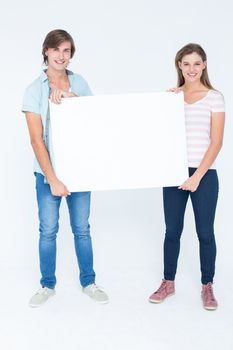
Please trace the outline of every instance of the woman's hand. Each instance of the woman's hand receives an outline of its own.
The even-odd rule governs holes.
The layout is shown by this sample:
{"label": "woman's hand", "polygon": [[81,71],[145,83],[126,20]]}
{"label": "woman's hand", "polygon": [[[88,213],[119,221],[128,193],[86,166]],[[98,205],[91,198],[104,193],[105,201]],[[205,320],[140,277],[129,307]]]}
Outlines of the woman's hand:
{"label": "woman's hand", "polygon": [[192,192],[195,192],[196,191],[198,187],[200,182],[200,178],[198,178],[198,177],[194,175],[196,174],[193,175],[186,180],[182,185],[178,187],[180,189]]}
{"label": "woman's hand", "polygon": [[173,92],[178,93],[182,91],[182,88],[180,87],[173,87],[175,88],[171,88],[165,91],[169,92]]}
{"label": "woman's hand", "polygon": [[50,183],[50,187],[52,195],[57,196],[64,196],[66,197],[71,194],[70,193],[66,187],[60,180],[57,179],[55,180],[54,181]]}
{"label": "woman's hand", "polygon": [[56,89],[52,90],[50,97],[51,101],[52,102],[58,104],[62,103],[61,102],[62,98],[70,97],[74,97],[76,95],[71,92],[69,92],[59,89]]}

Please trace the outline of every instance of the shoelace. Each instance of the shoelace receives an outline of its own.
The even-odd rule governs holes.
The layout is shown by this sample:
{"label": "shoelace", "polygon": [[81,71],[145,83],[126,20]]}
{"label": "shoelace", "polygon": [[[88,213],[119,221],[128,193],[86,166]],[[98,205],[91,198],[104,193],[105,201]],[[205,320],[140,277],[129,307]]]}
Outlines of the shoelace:
{"label": "shoelace", "polygon": [[46,287],[39,289],[36,294],[48,294],[48,291]]}
{"label": "shoelace", "polygon": [[154,294],[159,293],[165,289],[166,285],[166,281],[163,281],[161,285],[158,289],[159,290],[156,290]]}
{"label": "shoelace", "polygon": [[209,282],[206,286],[206,288],[207,298],[211,300],[211,301],[215,301],[215,298],[213,293],[212,284],[210,283]]}
{"label": "shoelace", "polygon": [[95,284],[93,284],[90,289],[93,294],[96,290],[97,291],[103,292],[102,288],[103,289],[102,287]]}

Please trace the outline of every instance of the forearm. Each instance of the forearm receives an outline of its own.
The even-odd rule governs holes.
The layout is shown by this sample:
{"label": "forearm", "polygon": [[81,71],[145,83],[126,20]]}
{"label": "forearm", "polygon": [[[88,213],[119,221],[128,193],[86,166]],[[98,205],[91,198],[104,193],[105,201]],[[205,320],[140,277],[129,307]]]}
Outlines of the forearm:
{"label": "forearm", "polygon": [[44,144],[43,140],[33,140],[35,141],[31,141],[31,145],[32,145],[35,155],[45,176],[47,179],[49,184],[50,184],[56,180],[57,180],[57,178],[53,169],[48,152]]}
{"label": "forearm", "polygon": [[69,192],[65,185],[57,178],[52,166],[48,152],[43,141],[43,128],[41,118],[39,114],[34,113],[30,112],[26,112],[26,118],[29,130],[30,137],[31,143],[33,150],[43,172],[47,179],[50,186],[51,191],[52,195],[57,196],[65,196],[69,195]]}
{"label": "forearm", "polygon": [[202,178],[211,166],[215,160],[222,146],[222,142],[211,142],[201,162],[199,166],[194,174],[194,176],[201,180]]}

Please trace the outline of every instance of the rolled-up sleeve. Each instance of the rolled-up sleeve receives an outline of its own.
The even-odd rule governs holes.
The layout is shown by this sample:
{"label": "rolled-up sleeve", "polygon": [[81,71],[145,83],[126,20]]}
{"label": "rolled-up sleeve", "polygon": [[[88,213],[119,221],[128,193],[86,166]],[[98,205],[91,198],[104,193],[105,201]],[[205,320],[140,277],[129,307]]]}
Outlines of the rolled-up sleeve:
{"label": "rolled-up sleeve", "polygon": [[30,85],[25,91],[23,99],[22,112],[24,113],[28,112],[32,112],[40,115],[40,101],[39,97],[38,90],[34,85]]}

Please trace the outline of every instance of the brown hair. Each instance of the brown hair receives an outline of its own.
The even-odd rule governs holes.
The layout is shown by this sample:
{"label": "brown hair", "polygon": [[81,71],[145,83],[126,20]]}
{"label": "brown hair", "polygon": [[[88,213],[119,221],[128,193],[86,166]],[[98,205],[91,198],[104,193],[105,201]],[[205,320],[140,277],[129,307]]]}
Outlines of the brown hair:
{"label": "brown hair", "polygon": [[55,29],[57,30],[50,31],[46,36],[42,46],[42,52],[44,65],[48,63],[48,59],[45,53],[48,49],[49,48],[55,48],[59,46],[62,43],[66,41],[69,41],[71,44],[71,58],[72,58],[75,52],[75,46],[74,41],[70,34],[64,30],[59,29]]}
{"label": "brown hair", "polygon": [[[200,45],[193,43],[189,43],[180,49],[177,53],[175,59],[175,64],[178,76],[177,82],[177,86],[180,87],[184,85],[185,81],[181,70],[179,66],[179,62],[181,62],[184,56],[189,54],[196,53],[202,58],[202,59],[204,63],[207,59],[206,53]],[[207,66],[203,71],[200,79],[202,84],[206,87],[210,89],[214,89],[210,82],[208,75]]]}

